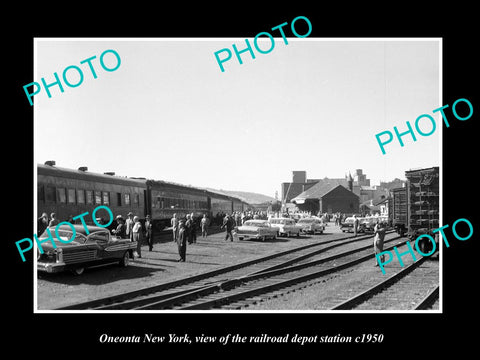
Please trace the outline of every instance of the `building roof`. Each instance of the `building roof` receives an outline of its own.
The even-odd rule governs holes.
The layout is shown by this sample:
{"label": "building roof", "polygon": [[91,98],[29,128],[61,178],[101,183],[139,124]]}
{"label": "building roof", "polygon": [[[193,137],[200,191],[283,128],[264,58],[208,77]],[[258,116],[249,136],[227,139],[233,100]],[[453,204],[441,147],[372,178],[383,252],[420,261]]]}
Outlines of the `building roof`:
{"label": "building roof", "polygon": [[[321,198],[339,186],[343,186],[344,188],[348,190],[347,185],[347,179],[330,179],[326,178],[319,181],[319,182],[300,194],[296,197],[292,199],[292,202],[302,203],[308,199],[319,199]],[[353,195],[358,196],[353,193]]]}

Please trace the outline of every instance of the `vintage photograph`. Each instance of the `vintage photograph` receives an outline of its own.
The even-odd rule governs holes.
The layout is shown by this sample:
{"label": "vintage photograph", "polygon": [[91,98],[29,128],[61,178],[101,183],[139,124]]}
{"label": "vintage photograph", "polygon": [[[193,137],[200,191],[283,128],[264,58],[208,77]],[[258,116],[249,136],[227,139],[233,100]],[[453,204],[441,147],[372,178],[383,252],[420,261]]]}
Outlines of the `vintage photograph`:
{"label": "vintage photograph", "polygon": [[[442,133],[445,129],[442,114],[442,38],[330,38],[300,37],[285,26],[286,39],[268,28],[272,37],[234,38],[34,38],[34,81],[25,88],[25,106],[34,103],[34,128],[35,232],[37,240],[33,242],[34,296],[35,312],[208,312],[231,313],[442,312],[442,242],[437,229],[442,226]],[[468,116],[468,103],[460,101],[454,108],[459,116]],[[307,34],[299,19],[297,33]],[[447,115],[454,119],[450,104]]]}

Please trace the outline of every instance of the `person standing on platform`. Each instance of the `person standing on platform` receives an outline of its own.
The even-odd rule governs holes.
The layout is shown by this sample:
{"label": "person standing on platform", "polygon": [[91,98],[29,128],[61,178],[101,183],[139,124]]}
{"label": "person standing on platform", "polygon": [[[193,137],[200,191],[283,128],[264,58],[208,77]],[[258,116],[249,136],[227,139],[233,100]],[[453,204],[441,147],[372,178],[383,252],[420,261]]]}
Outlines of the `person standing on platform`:
{"label": "person standing on platform", "polygon": [[126,234],[125,228],[126,228],[124,219],[123,219],[122,215],[118,215],[116,218],[117,225],[116,229],[112,230],[112,233],[121,238],[125,238]]}
{"label": "person standing on platform", "polygon": [[175,212],[171,220],[171,224],[173,233],[173,241],[176,242],[177,240],[179,225],[179,221]]}
{"label": "person standing on platform", "polygon": [[208,232],[209,220],[206,215],[207,214],[204,214],[200,225],[201,225],[202,237],[205,238],[208,236]]}
{"label": "person standing on platform", "polygon": [[146,216],[145,223],[145,230],[146,238],[149,248],[150,253],[153,249],[153,227],[150,215],[147,214]]}
{"label": "person standing on platform", "polygon": [[179,221],[178,226],[177,243],[179,256],[180,256],[179,260],[176,261],[181,262],[185,262],[186,260],[187,237],[187,235],[184,219],[183,221],[183,219]]}
{"label": "person standing on platform", "polygon": [[185,227],[186,237],[189,244],[191,244],[191,238],[192,222],[189,214],[186,215],[186,220],[184,225]]}
{"label": "person standing on platform", "polygon": [[356,237],[358,233],[358,229],[359,221],[354,213],[353,217],[354,221],[353,225],[354,235]]}
{"label": "person standing on platform", "polygon": [[43,213],[42,213],[41,217],[38,218],[37,223],[37,233],[39,237],[45,231],[49,224],[48,214],[45,212]]}
{"label": "person standing on platform", "polygon": [[[375,257],[376,261],[375,266],[379,266],[377,257],[376,255],[382,252],[383,252],[384,241],[385,237],[385,233],[386,229],[384,228],[383,224],[380,223],[378,219],[374,228],[374,249]],[[385,263],[385,258],[384,260],[385,255],[382,255],[381,258],[382,263]]]}
{"label": "person standing on platform", "polygon": [[195,219],[194,214],[193,211],[190,215],[191,224],[190,239],[190,243],[196,243],[196,232],[197,228],[196,217]]}
{"label": "person standing on platform", "polygon": [[49,222],[49,227],[53,227],[57,225],[58,223],[59,225],[59,221],[60,220],[56,219],[56,214],[52,212],[50,216],[51,220]]}
{"label": "person standing on platform", "polygon": [[125,222],[125,231],[126,237],[133,241],[133,231],[134,223],[133,214],[134,213],[130,212],[126,215],[128,216]]}
{"label": "person standing on platform", "polygon": [[136,251],[138,255],[139,258],[141,258],[141,249],[143,234],[142,224],[140,223],[138,215],[133,218],[134,225],[132,229],[132,235],[133,241],[137,241],[137,247]]}

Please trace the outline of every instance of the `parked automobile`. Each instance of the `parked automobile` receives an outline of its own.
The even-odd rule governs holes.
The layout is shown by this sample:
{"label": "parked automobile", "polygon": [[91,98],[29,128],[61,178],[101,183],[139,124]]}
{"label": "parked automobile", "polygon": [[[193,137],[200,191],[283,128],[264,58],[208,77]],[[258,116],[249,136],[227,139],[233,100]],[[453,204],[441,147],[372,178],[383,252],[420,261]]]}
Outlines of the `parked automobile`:
{"label": "parked automobile", "polygon": [[368,233],[372,233],[374,232],[374,228],[377,222],[378,218],[376,217],[366,217],[360,222],[360,226],[363,232]]}
{"label": "parked automobile", "polygon": [[271,226],[271,224],[266,220],[247,220],[243,225],[238,227],[236,231],[238,236],[239,240],[254,239],[259,239],[263,241],[267,239],[276,239],[277,235],[277,228]]}
{"label": "parked automobile", "polygon": [[306,233],[314,234],[318,233],[322,234],[325,229],[325,226],[322,220],[318,218],[302,218],[297,222],[297,226],[299,226],[301,232]]}
{"label": "parked automobile", "polygon": [[[341,224],[340,229],[344,232],[354,232],[354,219],[353,217],[349,217],[345,219],[345,221]],[[357,217],[358,223],[357,233],[364,232],[365,230],[365,226],[363,222],[364,218],[360,217]]]}
{"label": "parked automobile", "polygon": [[[42,254],[37,247],[37,270],[50,273],[59,272],[65,270],[72,270],[75,274],[79,275],[83,273],[85,268],[93,266],[117,263],[121,266],[126,267],[133,258],[133,252],[137,245],[136,241],[133,242],[128,239],[121,238],[111,235],[107,229],[96,226],[86,226],[86,230],[83,225],[73,225],[76,233],[73,240],[69,241],[73,235],[72,229],[70,225],[60,225],[55,233],[55,227],[50,227],[49,229],[54,241],[56,248],[52,245],[52,240],[40,243],[44,254]],[[39,242],[48,238],[47,230],[39,237]],[[58,236],[62,241],[56,238],[56,232]]]}
{"label": "parked automobile", "polygon": [[288,218],[273,218],[268,221],[272,225],[270,226],[277,228],[278,234],[278,236],[285,236],[289,237],[293,235],[299,236],[300,232],[300,227],[296,225],[296,224],[295,220]]}

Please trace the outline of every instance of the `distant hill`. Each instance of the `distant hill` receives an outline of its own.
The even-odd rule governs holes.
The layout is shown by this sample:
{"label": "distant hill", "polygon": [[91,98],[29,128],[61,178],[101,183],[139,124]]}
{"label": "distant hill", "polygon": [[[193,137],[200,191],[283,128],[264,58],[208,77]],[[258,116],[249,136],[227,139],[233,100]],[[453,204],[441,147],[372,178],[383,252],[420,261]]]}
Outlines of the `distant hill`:
{"label": "distant hill", "polygon": [[220,193],[231,196],[237,197],[250,204],[259,204],[272,201],[276,200],[272,197],[271,197],[261,194],[251,192],[237,191],[225,190],[221,190],[209,188],[206,189],[208,190]]}

